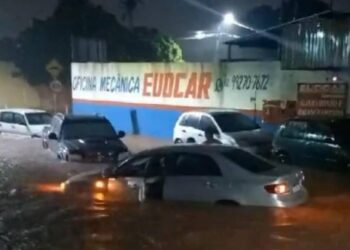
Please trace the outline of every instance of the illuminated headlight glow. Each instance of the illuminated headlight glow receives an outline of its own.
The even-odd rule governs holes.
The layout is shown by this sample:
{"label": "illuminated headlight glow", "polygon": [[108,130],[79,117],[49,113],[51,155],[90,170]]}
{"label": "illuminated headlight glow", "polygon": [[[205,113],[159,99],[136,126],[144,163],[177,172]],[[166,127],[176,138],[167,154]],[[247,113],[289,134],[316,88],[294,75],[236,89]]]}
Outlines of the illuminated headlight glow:
{"label": "illuminated headlight glow", "polygon": [[105,182],[101,180],[99,180],[95,182],[94,185],[95,188],[101,190],[106,188],[107,186]]}

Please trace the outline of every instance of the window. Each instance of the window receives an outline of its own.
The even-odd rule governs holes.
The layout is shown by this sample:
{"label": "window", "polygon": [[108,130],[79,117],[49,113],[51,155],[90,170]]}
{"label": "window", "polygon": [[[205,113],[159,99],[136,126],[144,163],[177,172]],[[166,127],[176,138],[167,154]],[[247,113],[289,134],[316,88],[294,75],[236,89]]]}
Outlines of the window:
{"label": "window", "polygon": [[116,171],[116,175],[122,177],[144,177],[146,172],[146,168],[150,160],[150,158],[149,156],[145,157],[144,156],[142,157],[138,157],[131,160],[120,166]]}
{"label": "window", "polygon": [[199,128],[199,117],[196,115],[189,115],[186,122],[187,124],[187,126],[195,128]]}
{"label": "window", "polygon": [[37,125],[50,124],[51,119],[51,115],[47,113],[27,113],[26,116],[29,124],[32,125]]}
{"label": "window", "polygon": [[93,138],[114,138],[117,136],[115,131],[111,124],[108,122],[104,120],[93,120],[89,121],[77,121],[66,123],[62,126],[62,135],[64,139],[72,139]]}
{"label": "window", "polygon": [[305,121],[291,121],[287,123],[283,131],[282,130],[281,136],[284,137],[294,139],[304,139],[306,135],[308,127],[308,123]]}
{"label": "window", "polygon": [[9,112],[3,112],[1,115],[1,121],[7,123],[14,123],[14,117],[13,113]]}
{"label": "window", "polygon": [[184,126],[188,126],[187,122],[188,116],[189,115],[184,115],[181,120],[179,124],[179,125]]}
{"label": "window", "polygon": [[213,122],[211,118],[207,116],[203,115],[201,118],[199,128],[201,129],[199,130],[206,131],[211,131],[215,133],[218,133],[218,130],[216,126]]}
{"label": "window", "polygon": [[18,124],[19,125],[26,125],[26,124],[25,120],[24,115],[20,114],[14,114],[14,123]]}
{"label": "window", "polygon": [[305,136],[306,139],[318,142],[326,142],[326,143],[330,142],[334,142],[335,140],[334,136],[330,128],[330,127],[323,123],[311,122],[309,125],[307,132],[308,132]]}
{"label": "window", "polygon": [[171,176],[221,176],[222,174],[219,168],[215,162],[211,157],[203,155],[195,154],[178,154],[176,158],[174,158],[173,164],[167,165],[167,174]]}
{"label": "window", "polygon": [[227,159],[236,164],[242,168],[249,171],[253,173],[260,173],[264,172],[269,171],[275,168],[275,166],[271,164],[267,161],[263,159],[245,151],[237,149],[233,149],[229,151],[222,154],[227,158]]}
{"label": "window", "polygon": [[240,113],[232,112],[219,112],[217,113],[213,113],[212,115],[218,125],[224,133],[230,133],[244,131],[249,131],[259,129],[260,127],[257,123],[247,116]]}

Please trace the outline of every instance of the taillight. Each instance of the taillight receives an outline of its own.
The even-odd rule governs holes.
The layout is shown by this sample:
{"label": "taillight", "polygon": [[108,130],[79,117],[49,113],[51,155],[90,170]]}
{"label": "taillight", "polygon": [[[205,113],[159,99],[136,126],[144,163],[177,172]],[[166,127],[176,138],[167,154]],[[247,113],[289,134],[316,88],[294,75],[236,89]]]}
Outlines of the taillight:
{"label": "taillight", "polygon": [[273,184],[265,186],[265,190],[270,193],[272,194],[276,194],[280,195],[284,194],[288,194],[290,191],[289,185],[284,183],[280,183],[282,184]]}

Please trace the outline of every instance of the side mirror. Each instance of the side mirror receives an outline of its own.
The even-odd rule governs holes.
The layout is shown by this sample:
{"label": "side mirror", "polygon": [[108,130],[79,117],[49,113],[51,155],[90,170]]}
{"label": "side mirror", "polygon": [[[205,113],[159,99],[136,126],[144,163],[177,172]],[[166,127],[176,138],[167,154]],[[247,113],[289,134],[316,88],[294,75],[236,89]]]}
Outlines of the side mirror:
{"label": "side mirror", "polygon": [[119,131],[118,134],[119,139],[120,138],[124,138],[126,135],[127,134],[123,131]]}
{"label": "side mirror", "polygon": [[55,133],[51,133],[48,135],[48,139],[51,140],[58,140],[57,135]]}

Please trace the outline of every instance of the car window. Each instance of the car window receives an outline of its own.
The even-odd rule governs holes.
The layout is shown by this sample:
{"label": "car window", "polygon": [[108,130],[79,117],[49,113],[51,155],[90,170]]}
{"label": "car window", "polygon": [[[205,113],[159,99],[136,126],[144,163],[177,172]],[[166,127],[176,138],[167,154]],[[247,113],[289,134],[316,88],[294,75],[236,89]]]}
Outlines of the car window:
{"label": "car window", "polygon": [[26,124],[25,120],[24,115],[20,114],[14,114],[14,123],[21,125],[26,125]]}
{"label": "car window", "polygon": [[259,129],[260,127],[254,120],[247,116],[243,114],[235,112],[220,112],[216,113],[213,113],[212,115],[218,125],[224,133],[230,133],[244,131],[249,131]]}
{"label": "car window", "polygon": [[172,164],[170,160],[169,163],[166,167],[167,175],[174,176],[220,176],[222,175],[221,171],[219,167],[216,163],[211,157],[203,155],[186,153],[187,154],[179,154],[173,158]]}
{"label": "car window", "polygon": [[250,171],[248,172],[256,173],[260,173],[264,172],[269,171],[275,168],[275,166],[263,159],[250,153],[243,150],[235,149],[233,149],[229,151],[222,154],[227,158],[227,159],[244,169]]}
{"label": "car window", "polygon": [[218,133],[218,130],[216,126],[210,117],[209,117],[205,115],[203,115],[200,120],[200,124],[199,126],[200,130],[205,131],[213,131],[214,133]]}
{"label": "car window", "polygon": [[61,132],[64,139],[72,139],[93,138],[115,138],[117,135],[114,129],[110,123],[108,121],[104,120],[92,120],[90,121],[77,121],[65,123],[62,126],[62,130]]}
{"label": "car window", "polygon": [[1,121],[7,123],[14,123],[14,114],[11,112],[4,112],[2,113],[1,114]]}
{"label": "car window", "polygon": [[307,132],[308,127],[308,123],[305,121],[289,121],[285,126],[285,127],[281,133],[281,136],[286,138],[297,139],[304,139],[308,131]]}
{"label": "car window", "polygon": [[189,115],[186,122],[187,126],[195,128],[199,128],[199,116],[192,114],[190,115]]}
{"label": "car window", "polygon": [[50,124],[51,119],[51,115],[47,113],[27,113],[26,115],[28,123],[31,125],[39,125]]}
{"label": "car window", "polygon": [[305,138],[309,140],[320,142],[331,142],[335,141],[334,135],[330,127],[323,123],[311,122],[308,127],[307,132],[305,135]]}
{"label": "car window", "polygon": [[180,123],[179,124],[179,125],[184,126],[188,126],[187,119],[188,119],[188,115],[184,115],[181,119]]}
{"label": "car window", "polygon": [[151,158],[152,157],[146,156],[144,157],[138,157],[126,162],[118,168],[117,167],[116,174],[119,177],[141,177],[145,176],[146,170],[146,168]]}

